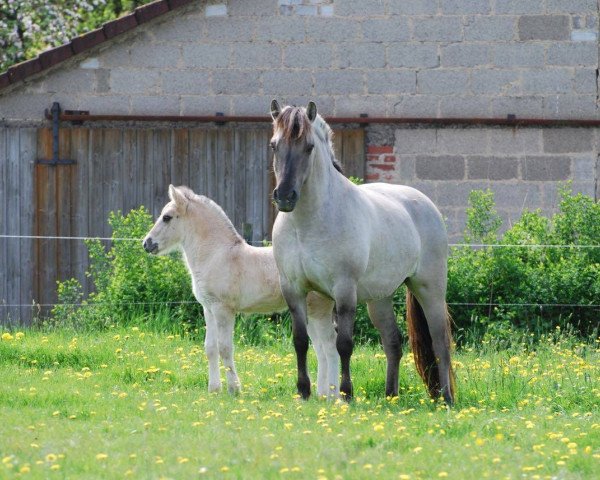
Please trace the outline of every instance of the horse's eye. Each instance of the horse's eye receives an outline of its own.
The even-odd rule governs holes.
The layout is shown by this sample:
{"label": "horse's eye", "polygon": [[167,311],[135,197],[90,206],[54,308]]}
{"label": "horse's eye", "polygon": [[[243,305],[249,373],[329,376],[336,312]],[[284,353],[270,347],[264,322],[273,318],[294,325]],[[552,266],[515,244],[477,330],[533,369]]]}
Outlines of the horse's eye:
{"label": "horse's eye", "polygon": [[314,149],[314,145],[312,144],[308,144],[306,147],[306,152],[310,154],[313,150]]}
{"label": "horse's eye", "polygon": [[164,215],[162,218],[165,223],[167,223],[173,218],[169,215]]}

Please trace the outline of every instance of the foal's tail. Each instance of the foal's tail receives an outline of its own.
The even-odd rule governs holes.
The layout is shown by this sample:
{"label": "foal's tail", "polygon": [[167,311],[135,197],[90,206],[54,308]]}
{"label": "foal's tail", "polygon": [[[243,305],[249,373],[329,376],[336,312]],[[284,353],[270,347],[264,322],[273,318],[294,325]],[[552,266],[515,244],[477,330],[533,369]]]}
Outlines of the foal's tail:
{"label": "foal's tail", "polygon": [[[437,360],[433,349],[432,340],[427,322],[422,308],[418,301],[414,296],[411,291],[407,289],[406,302],[408,330],[409,342],[412,350],[417,371],[427,387],[430,396],[435,399],[440,395],[441,388],[441,384]],[[452,343],[451,329],[450,327],[451,321],[449,313],[446,306],[446,331],[445,339],[447,343],[446,345],[449,351]],[[450,386],[449,384],[451,398],[455,399],[455,389],[454,374],[450,363]]]}

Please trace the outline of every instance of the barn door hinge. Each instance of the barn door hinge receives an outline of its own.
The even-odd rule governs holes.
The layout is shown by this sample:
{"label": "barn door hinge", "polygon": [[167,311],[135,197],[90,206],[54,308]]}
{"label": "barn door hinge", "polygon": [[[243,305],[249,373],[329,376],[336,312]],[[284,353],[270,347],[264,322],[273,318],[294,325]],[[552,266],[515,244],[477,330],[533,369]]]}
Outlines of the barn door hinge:
{"label": "barn door hinge", "polygon": [[51,113],[52,123],[52,159],[38,159],[36,163],[40,164],[53,166],[62,165],[72,165],[76,164],[76,160],[72,159],[59,159],[59,132],[60,112],[61,110],[59,102],[54,102],[50,110],[50,115],[46,109],[46,117],[49,118]]}

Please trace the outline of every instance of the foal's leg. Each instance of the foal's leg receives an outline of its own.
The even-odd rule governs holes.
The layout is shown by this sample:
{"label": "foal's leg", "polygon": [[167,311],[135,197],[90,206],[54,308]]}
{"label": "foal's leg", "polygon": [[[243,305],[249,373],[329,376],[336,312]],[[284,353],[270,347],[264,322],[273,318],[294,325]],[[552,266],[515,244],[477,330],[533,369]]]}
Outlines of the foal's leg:
{"label": "foal's leg", "polygon": [[317,354],[319,362],[318,367],[318,372],[317,391],[319,396],[325,396],[328,398],[337,398],[339,389],[339,357],[336,347],[336,334],[332,318],[332,312],[334,305],[332,301],[315,293],[310,293],[307,298],[308,318],[308,330],[314,345],[316,336],[320,351]]}
{"label": "foal's leg", "polygon": [[396,322],[396,317],[393,308],[392,297],[388,297],[380,300],[368,302],[367,305],[370,319],[381,335],[382,342],[387,359],[386,396],[398,396],[398,377],[399,365],[402,354],[401,335]]}
{"label": "foal's leg", "polygon": [[336,345],[341,361],[341,370],[342,376],[340,388],[340,393],[344,396],[346,400],[351,400],[353,396],[353,389],[350,372],[350,361],[353,350],[353,332],[356,309],[357,298],[356,293],[356,286],[355,282],[345,281],[335,285],[333,290],[336,307],[338,322]]}
{"label": "foal's leg", "polygon": [[315,321],[309,316],[307,327],[307,332],[311,341],[317,357],[317,393],[319,397],[326,396],[328,392],[327,383],[327,359],[320,338],[319,332],[316,330]]}
{"label": "foal's leg", "polygon": [[205,347],[205,351],[208,361],[209,372],[208,389],[209,392],[217,392],[221,390],[221,383],[219,367],[218,329],[216,320],[208,307],[204,306],[204,313],[206,325]]}
{"label": "foal's leg", "polygon": [[293,340],[297,358],[297,372],[298,376],[297,385],[298,392],[303,399],[308,399],[311,391],[310,380],[307,369],[307,355],[309,340],[307,329],[307,311],[306,294],[290,286],[285,284],[283,279],[281,279],[281,286],[282,292],[290,311],[292,318],[292,328]]}
{"label": "foal's leg", "polygon": [[219,306],[214,309],[218,328],[218,337],[219,353],[226,371],[227,380],[229,393],[235,394],[240,392],[241,386],[235,367],[234,360],[234,355],[233,334],[235,319],[235,313],[229,309]]}

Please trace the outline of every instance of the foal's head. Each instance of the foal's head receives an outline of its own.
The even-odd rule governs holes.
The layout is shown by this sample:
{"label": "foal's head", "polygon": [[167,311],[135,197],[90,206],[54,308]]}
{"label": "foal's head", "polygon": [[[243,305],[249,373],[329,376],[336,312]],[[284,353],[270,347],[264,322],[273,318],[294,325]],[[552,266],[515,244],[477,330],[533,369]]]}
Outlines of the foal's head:
{"label": "foal's head", "polygon": [[143,247],[149,253],[160,255],[166,254],[176,249],[181,243],[187,228],[184,219],[188,209],[190,191],[184,187],[177,188],[170,184],[169,189],[169,194],[170,202],[166,204],[153,227],[143,240]]}
{"label": "foal's head", "polygon": [[293,210],[299,197],[301,188],[308,176],[311,159],[313,158],[315,145],[313,133],[313,123],[317,117],[317,108],[314,102],[310,102],[306,108],[287,106],[282,109],[277,101],[273,100],[271,104],[271,113],[274,123],[274,132],[270,145],[274,152],[274,169],[277,185],[273,192],[273,199],[279,211],[288,212]]}

